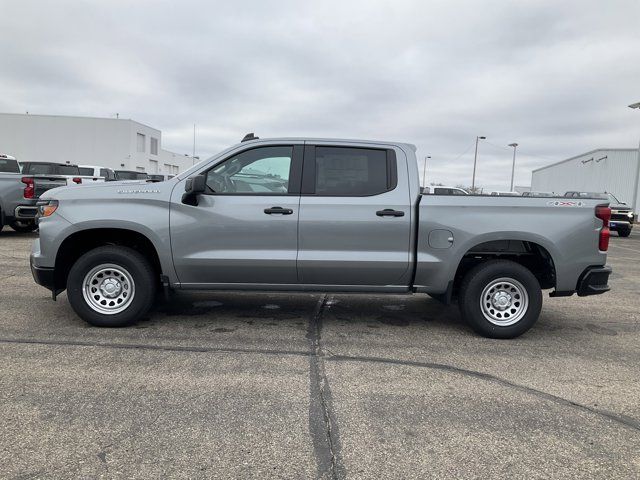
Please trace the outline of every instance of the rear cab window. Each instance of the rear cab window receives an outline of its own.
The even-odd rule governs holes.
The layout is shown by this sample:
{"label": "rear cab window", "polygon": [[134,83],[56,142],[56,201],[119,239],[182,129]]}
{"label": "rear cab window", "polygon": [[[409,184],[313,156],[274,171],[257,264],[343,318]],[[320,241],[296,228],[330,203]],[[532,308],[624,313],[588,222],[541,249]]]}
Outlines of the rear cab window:
{"label": "rear cab window", "polygon": [[4,158],[0,158],[0,172],[7,173],[19,173],[20,169],[17,160]]}

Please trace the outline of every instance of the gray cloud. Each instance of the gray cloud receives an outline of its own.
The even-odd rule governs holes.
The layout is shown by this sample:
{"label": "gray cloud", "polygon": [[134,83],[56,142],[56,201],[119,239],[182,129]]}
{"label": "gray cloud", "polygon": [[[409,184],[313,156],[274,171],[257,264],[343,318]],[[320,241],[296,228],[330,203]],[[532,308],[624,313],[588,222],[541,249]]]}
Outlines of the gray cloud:
{"label": "gray cloud", "polygon": [[119,114],[163,129],[165,148],[190,153],[193,123],[198,124],[198,153],[205,156],[238,141],[249,130],[261,136],[328,136],[401,140],[417,144],[420,158],[431,154],[427,179],[451,184],[470,183],[473,149],[468,149],[477,135],[486,135],[489,141],[480,145],[478,180],[482,185],[506,188],[509,179],[511,150],[505,145],[517,140],[520,146],[516,184],[529,184],[531,169],[599,146],[635,147],[640,133],[640,115],[625,106],[640,99],[640,64],[636,61],[640,46],[640,4],[635,1],[524,1],[520,2],[474,1],[315,2],[281,1],[212,2],[26,1],[2,1],[0,52],[0,111],[105,116]]}

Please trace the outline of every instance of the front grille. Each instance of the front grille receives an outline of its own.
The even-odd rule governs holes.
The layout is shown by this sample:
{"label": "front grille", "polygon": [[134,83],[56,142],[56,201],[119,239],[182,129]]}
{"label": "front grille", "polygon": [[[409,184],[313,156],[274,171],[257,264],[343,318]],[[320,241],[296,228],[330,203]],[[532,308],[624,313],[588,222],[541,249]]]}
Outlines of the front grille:
{"label": "front grille", "polygon": [[629,222],[633,219],[627,215],[631,212],[629,211],[620,211],[622,210],[613,212],[612,210],[611,221],[624,221]]}

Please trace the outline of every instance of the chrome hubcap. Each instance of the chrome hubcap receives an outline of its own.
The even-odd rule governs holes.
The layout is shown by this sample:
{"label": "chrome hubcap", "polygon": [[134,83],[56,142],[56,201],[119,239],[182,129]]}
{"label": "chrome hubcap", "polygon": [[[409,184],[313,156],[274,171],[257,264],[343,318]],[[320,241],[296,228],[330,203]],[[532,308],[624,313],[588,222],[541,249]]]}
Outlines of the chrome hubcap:
{"label": "chrome hubcap", "polygon": [[515,279],[505,277],[493,280],[485,287],[480,298],[480,304],[483,315],[489,322],[499,326],[507,326],[515,324],[523,318],[527,311],[528,307],[528,295],[523,285]]}
{"label": "chrome hubcap", "polygon": [[135,294],[135,285],[133,279],[127,270],[121,266],[113,264],[102,264],[89,271],[85,277],[83,283],[83,296],[88,306],[93,310],[102,314],[115,314],[124,311],[131,303]]}

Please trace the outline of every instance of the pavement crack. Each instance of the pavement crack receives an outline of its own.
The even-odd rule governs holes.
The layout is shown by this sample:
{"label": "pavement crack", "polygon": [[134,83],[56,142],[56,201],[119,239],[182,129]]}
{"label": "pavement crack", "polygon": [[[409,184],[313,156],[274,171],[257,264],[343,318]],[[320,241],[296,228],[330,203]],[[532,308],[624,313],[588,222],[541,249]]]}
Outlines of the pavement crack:
{"label": "pavement crack", "polygon": [[17,338],[0,338],[0,344],[25,344],[55,346],[90,347],[113,349],[138,350],[152,350],[174,352],[209,353],[238,353],[257,354],[274,355],[279,356],[283,355],[302,356],[307,356],[308,352],[301,350],[264,349],[221,347],[193,346],[178,346],[128,343],[115,343],[73,340],[57,339]]}
{"label": "pavement crack", "polygon": [[512,382],[506,379],[487,373],[444,364],[406,360],[388,359],[377,357],[336,355],[325,358],[330,361],[357,362],[396,365],[423,368],[448,372],[471,377],[503,386],[561,405],[578,409],[607,419],[634,430],[640,433],[640,421],[634,418],[621,414],[602,409],[591,407],[559,396],[530,387]]}
{"label": "pavement crack", "polygon": [[346,477],[341,457],[341,448],[337,422],[333,410],[331,392],[324,366],[324,356],[321,345],[322,317],[328,295],[324,294],[320,298],[310,319],[306,337],[309,343],[310,389],[309,425],[317,466],[317,479],[341,479]]}

